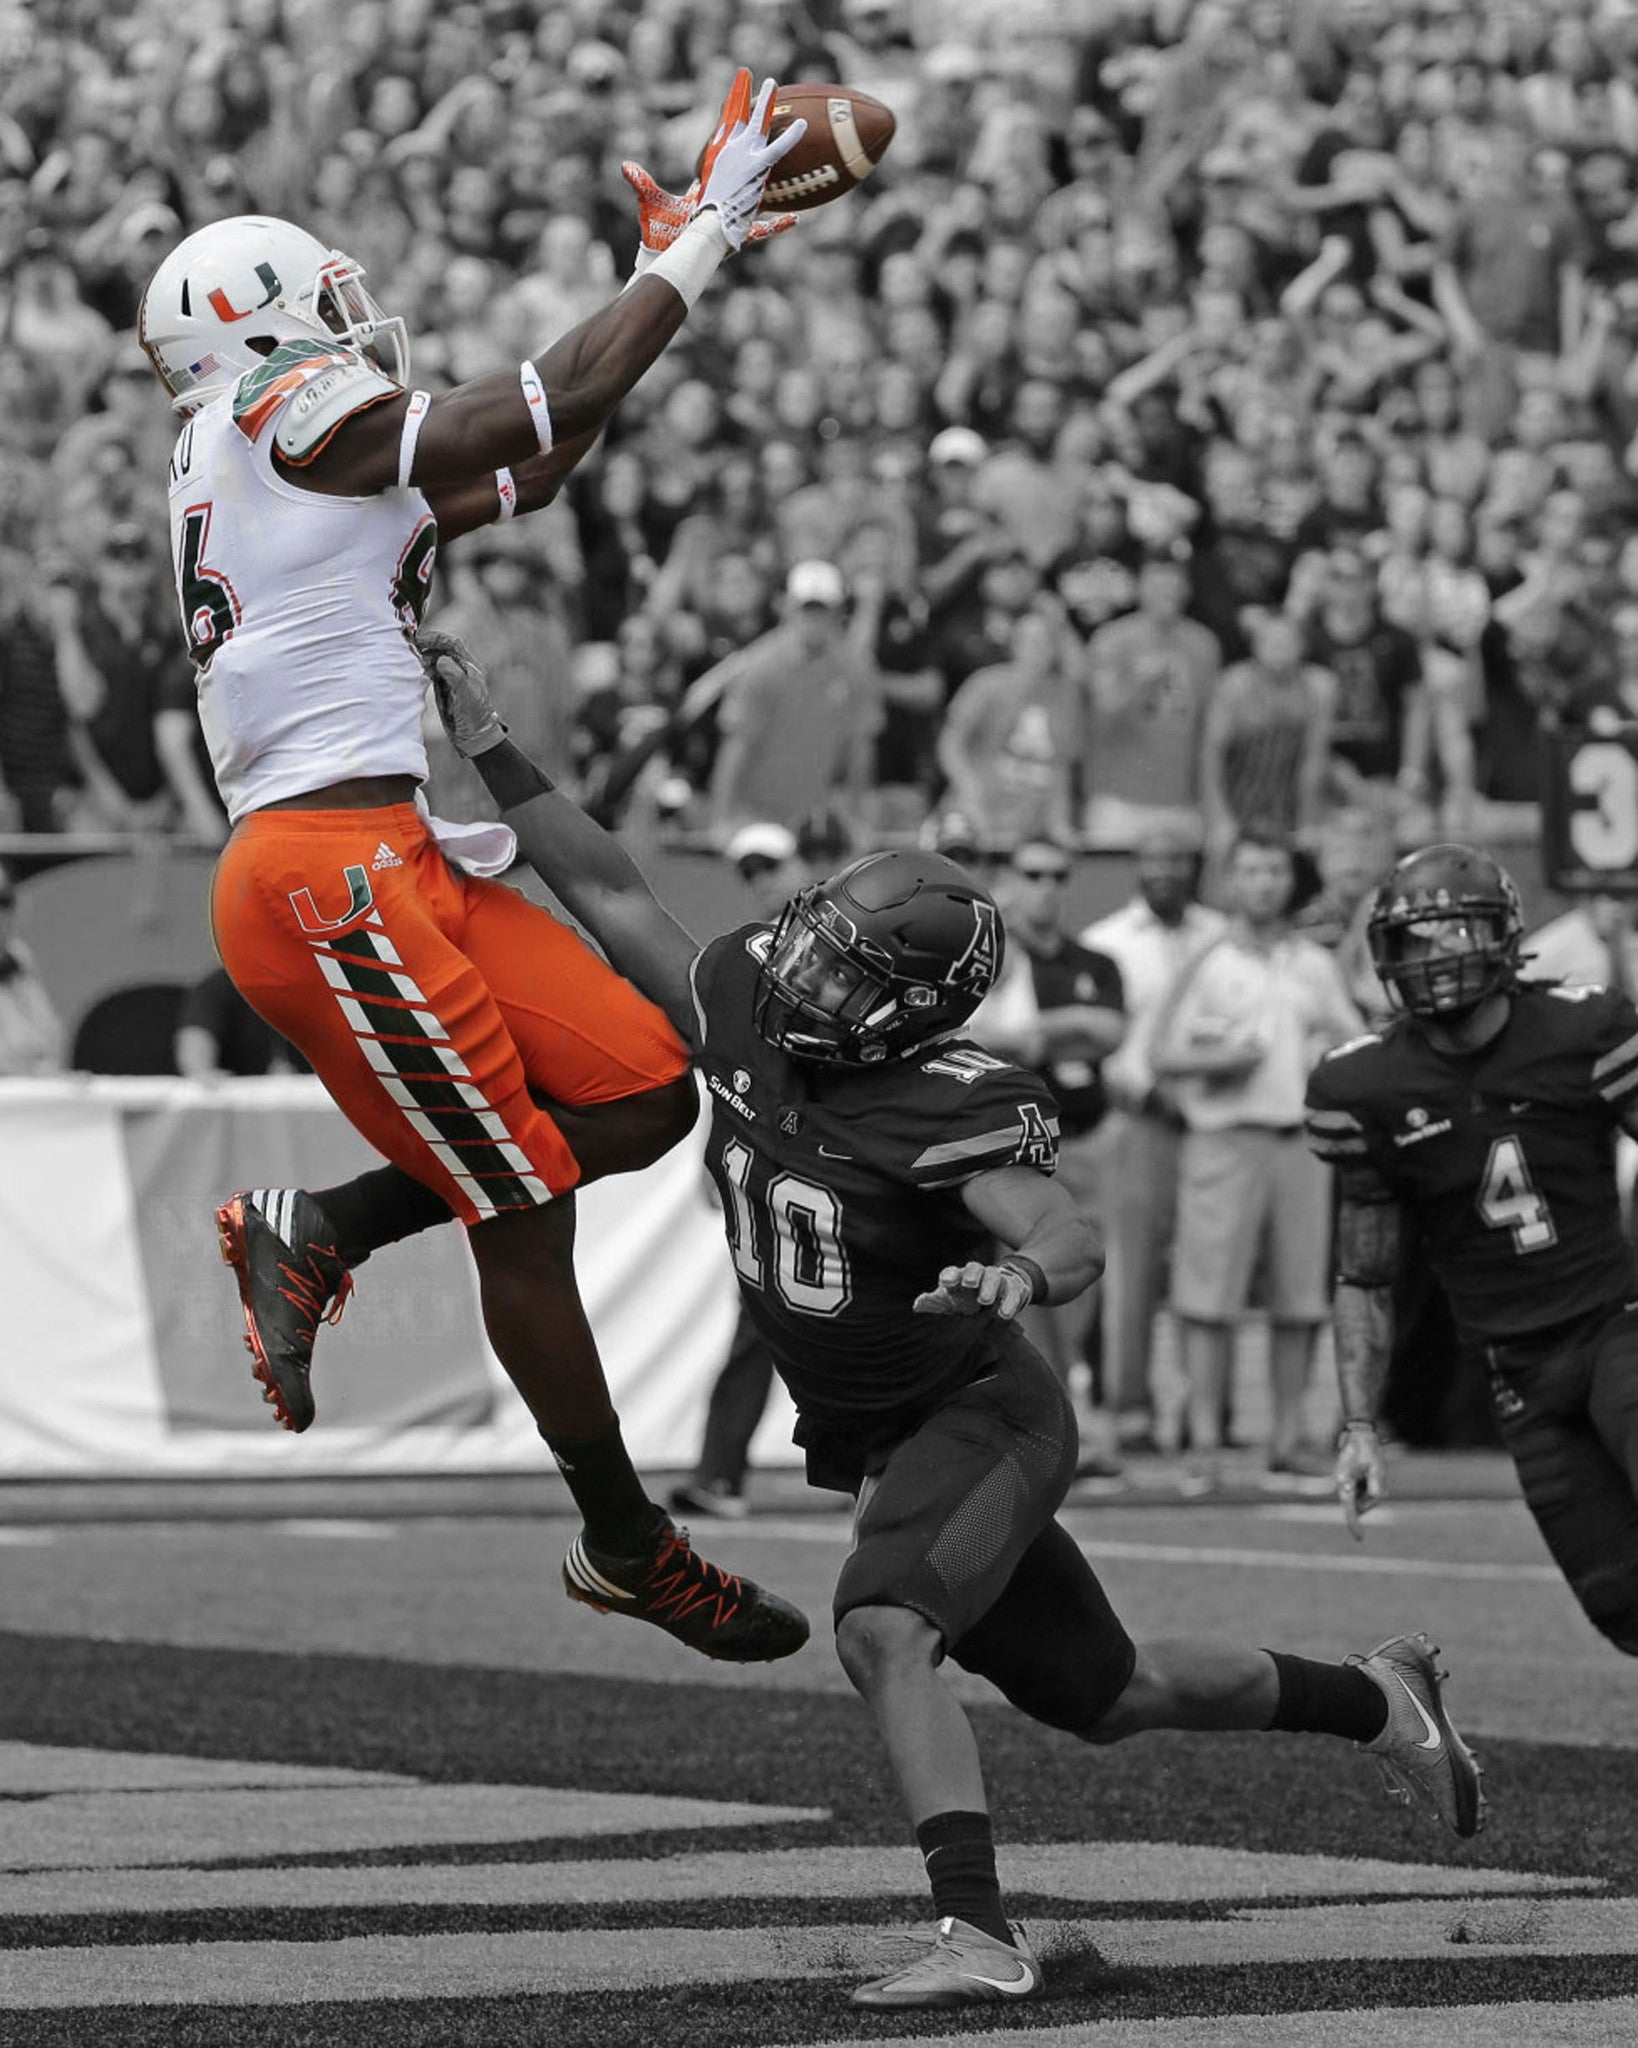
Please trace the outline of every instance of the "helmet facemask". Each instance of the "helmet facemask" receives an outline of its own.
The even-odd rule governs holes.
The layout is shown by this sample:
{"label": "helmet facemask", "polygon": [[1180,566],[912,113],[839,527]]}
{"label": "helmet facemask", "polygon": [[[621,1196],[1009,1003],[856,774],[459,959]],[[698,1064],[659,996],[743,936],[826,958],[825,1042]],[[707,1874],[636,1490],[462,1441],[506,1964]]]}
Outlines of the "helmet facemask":
{"label": "helmet facemask", "polygon": [[1374,922],[1369,936],[1375,970],[1392,998],[1413,1016],[1431,1021],[1458,1022],[1491,995],[1512,985],[1517,966],[1517,936],[1506,906],[1457,905],[1443,909],[1430,908]]}
{"label": "helmet facemask", "polygon": [[386,375],[401,386],[407,381],[409,366],[408,329],[402,316],[388,316],[364,285],[365,269],[354,259],[334,250],[312,283],[294,294],[293,309],[308,315],[320,331],[334,336],[372,361]]}
{"label": "helmet facemask", "polygon": [[884,1033],[901,1006],[892,988],[892,960],[856,935],[851,944],[821,928],[816,913],[816,890],[808,889],[787,905],[776,926],[755,999],[754,1021],[761,1036],[791,1056],[829,1064],[874,1065],[890,1056]]}
{"label": "helmet facemask", "polygon": [[753,1021],[761,1037],[791,1057],[826,1064],[866,1067],[902,1058],[964,1025],[997,976],[1003,943],[995,904],[951,863],[936,855],[897,852],[868,855],[793,898],[774,927],[753,998]]}

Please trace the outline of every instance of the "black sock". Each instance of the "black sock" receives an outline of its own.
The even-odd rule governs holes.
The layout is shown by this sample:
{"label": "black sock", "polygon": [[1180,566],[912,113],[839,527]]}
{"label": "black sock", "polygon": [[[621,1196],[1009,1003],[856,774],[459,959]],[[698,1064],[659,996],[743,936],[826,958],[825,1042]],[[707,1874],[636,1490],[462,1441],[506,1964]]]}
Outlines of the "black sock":
{"label": "black sock", "polygon": [[648,1549],[656,1530],[665,1519],[663,1511],[647,1495],[631,1463],[617,1419],[598,1437],[578,1441],[544,1436],[583,1518],[586,1537],[594,1549],[612,1557],[635,1557]]}
{"label": "black sock", "polygon": [[987,1813],[957,1810],[931,1816],[915,1830],[932,1889],[935,1920],[953,1916],[1010,1945],[1014,1937],[1002,1910],[990,1819]]}
{"label": "black sock", "polygon": [[1279,1700],[1269,1728],[1299,1732],[1320,1732],[1367,1743],[1381,1732],[1388,1719],[1387,1701],[1379,1688],[1358,1666],[1322,1662],[1267,1649],[1275,1665],[1279,1684]]}
{"label": "black sock", "polygon": [[360,1264],[372,1251],[452,1220],[453,1214],[443,1197],[393,1164],[363,1173],[347,1183],[310,1192],[333,1224],[335,1249],[350,1266]]}

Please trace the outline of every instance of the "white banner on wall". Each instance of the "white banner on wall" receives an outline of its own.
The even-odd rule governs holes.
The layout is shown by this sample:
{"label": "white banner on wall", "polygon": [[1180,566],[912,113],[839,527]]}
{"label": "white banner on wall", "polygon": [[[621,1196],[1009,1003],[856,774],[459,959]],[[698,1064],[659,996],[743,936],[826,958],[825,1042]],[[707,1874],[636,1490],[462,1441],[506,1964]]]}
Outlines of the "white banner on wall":
{"label": "white banner on wall", "polygon": [[[377,1253],[357,1271],[355,1295],[337,1326],[321,1330],[314,1377],[319,1420],[300,1438],[279,1429],[250,1376],[235,1288],[217,1253],[213,1209],[241,1186],[332,1185],[381,1162],[310,1077],[216,1082],[73,1077],[0,1083],[0,1298],[8,1311],[0,1351],[0,1477],[263,1476],[544,1470],[550,1461],[530,1418],[484,1341],[466,1234],[453,1224]],[[720,1222],[711,1204],[696,1138],[647,1170],[594,1185],[578,1195],[577,1274],[633,1457],[640,1468],[684,1470],[696,1455],[708,1392],[734,1328],[734,1289]],[[753,1449],[757,1464],[796,1464],[789,1402],[777,1386]]]}

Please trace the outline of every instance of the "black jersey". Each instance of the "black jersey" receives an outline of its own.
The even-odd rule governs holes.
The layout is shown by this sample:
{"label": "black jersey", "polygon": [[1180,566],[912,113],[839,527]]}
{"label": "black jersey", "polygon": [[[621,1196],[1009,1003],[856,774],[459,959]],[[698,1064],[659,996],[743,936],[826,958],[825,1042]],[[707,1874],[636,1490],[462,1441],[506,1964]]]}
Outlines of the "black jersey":
{"label": "black jersey", "polygon": [[711,942],[694,965],[694,988],[701,1030],[699,1065],[711,1106],[706,1162],[721,1197],[733,1262],[748,1313],[762,1335],[804,1421],[825,1428],[856,1428],[925,1408],[969,1379],[989,1335],[989,1319],[916,1315],[915,1295],[936,1286],[940,1268],[981,1254],[989,1239],[959,1197],[963,1181],[1009,1164],[1053,1171],[1058,1143],[1057,1109],[1043,1079],[963,1040],[948,1040],[881,1067],[845,1068],[793,1060],[762,1038],[753,1021],[753,994],[770,931],[751,925]]}
{"label": "black jersey", "polygon": [[1633,1292],[1633,1259],[1622,1223],[1613,1161],[1620,1117],[1638,1097],[1638,1013],[1626,998],[1604,989],[1525,982],[1516,991],[1507,1023],[1498,1038],[1473,1055],[1442,1054],[1405,1018],[1322,1058],[1310,1078],[1307,1102],[1308,1141],[1320,1158],[1340,1167],[1376,1174],[1388,1193],[1411,1209],[1423,1229],[1429,1257],[1463,1333],[1491,1342],[1551,1327],[1621,1302]]}

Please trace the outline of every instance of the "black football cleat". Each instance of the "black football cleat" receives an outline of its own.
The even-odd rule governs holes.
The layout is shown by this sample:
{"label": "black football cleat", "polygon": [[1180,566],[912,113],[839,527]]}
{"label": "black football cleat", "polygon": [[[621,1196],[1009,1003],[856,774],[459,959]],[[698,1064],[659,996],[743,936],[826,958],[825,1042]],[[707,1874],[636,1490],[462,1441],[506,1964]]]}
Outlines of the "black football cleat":
{"label": "black football cleat", "polygon": [[222,1259],[235,1272],[254,1375],[284,1428],[297,1433],[309,1428],[316,1413],[310,1381],[313,1348],[319,1322],[336,1323],[353,1288],[351,1273],[333,1247],[328,1219],[318,1203],[301,1189],[239,1191],[215,1211]]}
{"label": "black football cleat", "polygon": [[655,1533],[651,1549],[636,1558],[617,1558],[593,1551],[582,1533],[572,1544],[563,1564],[563,1581],[568,1596],[603,1613],[621,1614],[651,1623],[695,1651],[714,1660],[747,1663],[779,1660],[803,1648],[810,1633],[807,1617],[791,1603],[751,1582],[723,1571],[694,1552],[687,1531],[666,1519]]}

